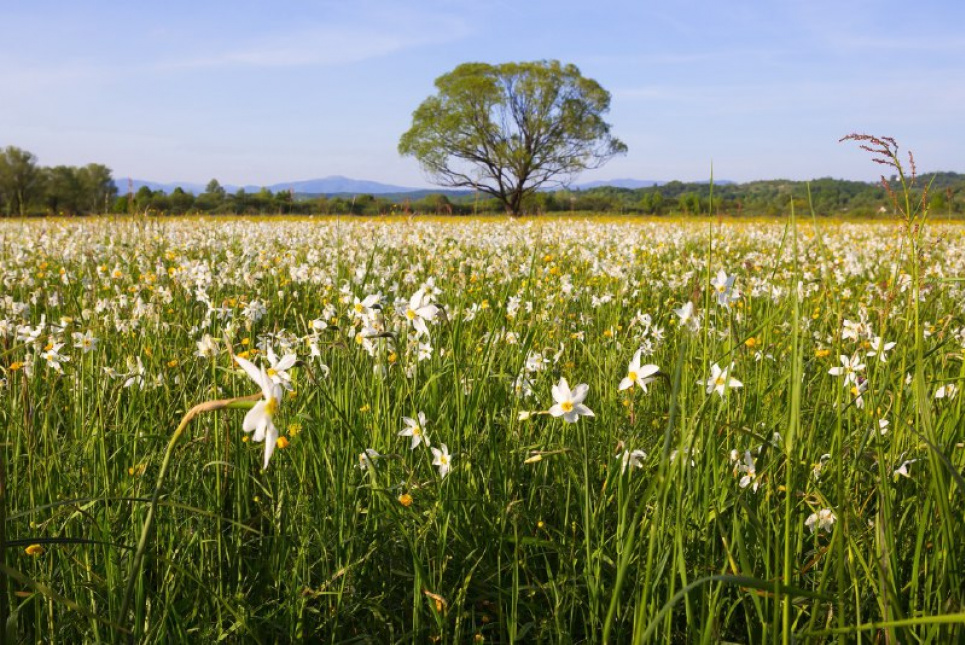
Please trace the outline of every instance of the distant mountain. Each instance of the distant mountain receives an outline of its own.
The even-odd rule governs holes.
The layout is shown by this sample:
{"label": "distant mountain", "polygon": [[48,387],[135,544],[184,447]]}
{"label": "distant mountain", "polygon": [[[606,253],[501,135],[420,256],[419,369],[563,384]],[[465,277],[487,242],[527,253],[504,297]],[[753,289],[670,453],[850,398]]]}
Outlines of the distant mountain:
{"label": "distant mountain", "polygon": [[[293,190],[300,194],[332,195],[337,194],[377,194],[417,192],[425,189],[390,185],[372,181],[354,179],[336,175],[323,178],[278,183],[264,186],[273,192]],[[207,184],[188,182],[177,182],[163,183],[125,177],[114,180],[120,194],[126,194],[131,187],[135,193],[144,185],[153,191],[160,190],[169,194],[179,187],[196,195],[203,193]],[[263,186],[251,185],[240,186],[223,183],[223,189],[234,194],[241,187],[248,193],[260,191]]]}
{"label": "distant mountain", "polygon": [[[265,186],[274,193],[281,191],[293,190],[296,194],[304,196],[310,195],[347,196],[366,194],[395,197],[412,193],[411,198],[417,199],[429,193],[439,193],[458,196],[473,192],[406,187],[334,175],[322,178],[277,183]],[[206,184],[191,182],[174,182],[164,183],[124,177],[114,180],[120,194],[125,195],[131,186],[135,193],[144,185],[154,191],[160,190],[169,194],[179,187],[185,191],[198,195],[205,191]],[[665,185],[670,182],[655,180],[643,180],[628,178],[594,181],[572,186],[573,190],[587,190],[604,187],[612,187],[628,189],[638,189]],[[263,186],[253,185],[240,186],[223,183],[223,189],[232,194],[241,188],[250,193],[258,192]],[[727,180],[714,180],[716,185],[727,185],[735,183]]]}
{"label": "distant mountain", "polygon": [[642,180],[627,178],[621,179],[601,180],[575,185],[574,188],[581,190],[607,186],[620,188],[635,189],[662,185],[667,182],[652,180]]}
{"label": "distant mountain", "polygon": [[390,185],[368,180],[360,180],[339,176],[330,176],[325,178],[279,183],[267,187],[274,192],[292,189],[297,193],[330,194],[342,193],[347,194],[378,194],[415,192],[423,189]]}
{"label": "distant mountain", "polygon": [[119,195],[126,195],[130,189],[136,193],[141,187],[146,186],[153,191],[160,190],[169,194],[175,190],[175,188],[181,187],[184,191],[199,194],[204,191],[206,184],[200,184],[188,182],[180,182],[162,183],[146,180],[123,177],[114,180]]}

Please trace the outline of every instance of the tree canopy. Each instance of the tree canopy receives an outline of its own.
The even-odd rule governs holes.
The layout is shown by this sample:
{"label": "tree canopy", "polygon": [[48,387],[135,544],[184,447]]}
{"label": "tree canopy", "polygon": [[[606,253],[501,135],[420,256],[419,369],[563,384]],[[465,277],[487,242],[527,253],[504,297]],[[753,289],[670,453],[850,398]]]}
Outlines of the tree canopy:
{"label": "tree canopy", "polygon": [[542,187],[566,185],[582,170],[599,167],[614,156],[626,152],[626,145],[610,134],[610,126],[602,117],[609,109],[611,95],[595,81],[583,77],[576,66],[553,61],[495,64],[465,63],[434,81],[439,93],[426,99],[415,111],[411,128],[400,138],[399,153],[415,157],[434,183],[450,187],[469,188],[486,193],[500,201],[509,213],[519,215],[525,199]]}

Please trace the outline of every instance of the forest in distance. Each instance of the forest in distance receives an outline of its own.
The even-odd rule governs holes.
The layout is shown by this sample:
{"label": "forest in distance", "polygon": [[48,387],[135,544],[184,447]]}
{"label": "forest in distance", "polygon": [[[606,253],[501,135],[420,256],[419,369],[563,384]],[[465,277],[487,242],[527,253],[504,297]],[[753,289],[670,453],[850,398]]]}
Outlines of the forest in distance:
{"label": "forest in distance", "polygon": [[[171,193],[142,186],[136,191],[118,190],[109,167],[94,162],[85,166],[40,167],[32,153],[10,146],[0,151],[0,213],[4,216],[80,215],[110,213],[119,214],[185,215],[198,214],[239,215],[277,214],[290,215],[355,215],[366,216],[404,214],[462,215],[503,213],[503,208],[497,200],[469,191],[428,190],[385,194],[310,194],[263,188],[257,192],[227,190],[214,178],[199,195],[176,187]],[[810,181],[777,179],[721,183],[672,181],[637,189],[603,186],[580,190],[570,189],[546,190],[530,196],[523,211],[528,214],[567,213],[598,213],[663,216],[677,215],[766,216],[787,215],[792,203],[799,213],[860,218],[891,216],[892,203],[883,184],[821,177]],[[915,191],[927,190],[930,215],[951,218],[965,214],[965,174],[956,172],[929,172],[918,175]],[[887,180],[896,189],[900,180],[893,176]]]}

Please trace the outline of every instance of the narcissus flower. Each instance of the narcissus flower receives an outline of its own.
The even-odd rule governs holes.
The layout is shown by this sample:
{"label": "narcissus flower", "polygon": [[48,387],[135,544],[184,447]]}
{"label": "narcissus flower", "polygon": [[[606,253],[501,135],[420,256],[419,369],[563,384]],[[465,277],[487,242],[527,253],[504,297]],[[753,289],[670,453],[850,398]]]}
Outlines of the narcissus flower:
{"label": "narcissus flower", "polygon": [[426,418],[423,412],[420,411],[417,415],[417,420],[407,417],[403,417],[403,422],[405,426],[397,435],[411,437],[411,441],[410,450],[414,450],[421,443],[425,443],[426,447],[430,447],[430,443],[428,438],[425,433]]}
{"label": "narcissus flower", "polygon": [[711,376],[706,382],[706,393],[709,394],[716,391],[722,398],[725,394],[727,389],[739,388],[743,386],[742,382],[728,375],[732,366],[722,369],[716,363],[711,366]]}
{"label": "narcissus flower", "polygon": [[419,289],[410,299],[404,313],[406,317],[411,323],[419,336],[429,336],[429,331],[425,321],[432,321],[439,312],[439,308],[435,305],[431,303],[430,297],[426,294],[425,289]]}
{"label": "narcissus flower", "polygon": [[382,456],[378,452],[371,448],[367,448],[358,455],[358,468],[364,471],[373,467],[376,460]]}
{"label": "narcissus flower", "polygon": [[438,467],[440,477],[444,479],[450,470],[451,462],[451,458],[447,446],[443,443],[440,450],[434,447],[430,448],[434,456],[432,464],[433,465]]}
{"label": "narcissus flower", "polygon": [[641,366],[641,350],[638,349],[628,367],[628,371],[627,375],[620,383],[618,389],[621,391],[633,387],[634,384],[638,385],[646,394],[647,390],[647,384],[655,380],[655,376],[659,369],[658,365],[650,364]]}
{"label": "narcissus flower", "polygon": [[588,384],[579,384],[571,391],[565,378],[561,377],[559,383],[552,387],[552,394],[555,404],[548,410],[549,414],[555,417],[563,417],[564,421],[571,423],[576,422],[580,416],[595,416],[593,412],[583,404],[588,392]]}
{"label": "narcissus flower", "polygon": [[272,382],[288,390],[292,390],[291,381],[291,377],[287,371],[296,364],[297,358],[295,354],[287,354],[279,360],[270,346],[267,352],[267,357],[271,366],[265,372]]}
{"label": "narcissus flower", "polygon": [[806,527],[808,527],[812,533],[823,531],[830,531],[837,518],[830,508],[824,508],[810,515],[805,522]]}
{"label": "narcissus flower", "polygon": [[271,457],[275,449],[278,437],[278,431],[273,422],[273,417],[279,407],[283,393],[282,387],[273,381],[264,368],[259,369],[246,359],[235,356],[235,360],[255,383],[261,388],[264,398],[256,403],[246,414],[243,424],[243,430],[247,433],[255,432],[252,437],[253,442],[265,442],[265,452],[263,468],[267,469]]}
{"label": "narcissus flower", "polygon": [[643,460],[647,459],[647,454],[642,450],[637,449],[635,450],[626,450],[620,455],[617,458],[621,460],[621,475],[625,473],[628,467],[633,468],[643,468]]}
{"label": "narcissus flower", "polygon": [[858,379],[858,372],[864,371],[865,367],[856,353],[852,358],[845,355],[840,355],[841,366],[836,366],[829,369],[828,374],[835,376],[844,376],[844,380],[845,384],[856,383]]}

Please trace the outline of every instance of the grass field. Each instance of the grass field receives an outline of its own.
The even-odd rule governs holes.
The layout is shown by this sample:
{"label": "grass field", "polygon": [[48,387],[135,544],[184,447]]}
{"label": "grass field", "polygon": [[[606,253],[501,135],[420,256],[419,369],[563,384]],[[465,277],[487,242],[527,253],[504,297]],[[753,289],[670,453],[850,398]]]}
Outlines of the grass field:
{"label": "grass field", "polygon": [[[8,642],[112,642],[134,637],[141,642],[509,643],[629,642],[958,642],[965,638],[965,421],[963,416],[965,227],[941,224],[686,220],[554,219],[96,219],[0,222],[2,368],[4,580],[0,602],[10,613]],[[190,408],[214,402],[176,430]]]}

